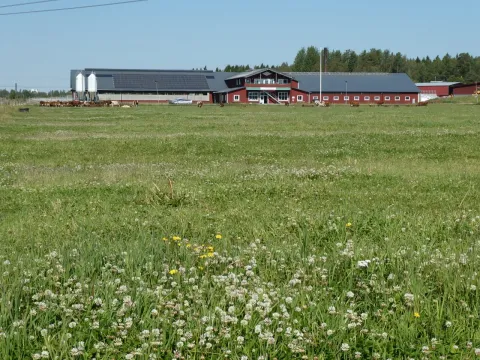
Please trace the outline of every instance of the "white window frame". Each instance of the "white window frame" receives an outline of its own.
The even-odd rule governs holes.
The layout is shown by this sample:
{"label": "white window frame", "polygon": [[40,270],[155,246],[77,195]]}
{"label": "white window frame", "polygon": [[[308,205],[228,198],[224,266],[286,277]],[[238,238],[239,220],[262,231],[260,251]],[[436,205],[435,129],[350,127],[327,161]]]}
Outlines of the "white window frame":
{"label": "white window frame", "polygon": [[390,101],[390,99],[391,101],[390,96],[385,96],[385,101]]}
{"label": "white window frame", "polygon": [[364,99],[364,101],[370,101],[370,96],[365,96]]}
{"label": "white window frame", "polygon": [[350,96],[344,96],[344,101],[349,101],[350,100]]}
{"label": "white window frame", "polygon": [[281,101],[288,101],[289,99],[289,93],[286,91],[280,91],[282,92],[278,92],[278,100]]}
{"label": "white window frame", "polygon": [[303,102],[303,95],[297,95],[297,102]]}
{"label": "white window frame", "polygon": [[354,96],[354,101],[359,101],[360,99],[360,97],[358,96]]}
{"label": "white window frame", "polygon": [[381,97],[379,96],[375,96],[374,99],[374,101],[380,101],[381,99]]}
{"label": "white window frame", "polygon": [[406,96],[405,99],[405,101],[410,101],[411,100],[410,96]]}
{"label": "white window frame", "polygon": [[[260,96],[258,91],[249,91],[248,94],[248,101],[259,101]],[[254,94],[254,95],[256,96],[252,97],[250,96]]]}
{"label": "white window frame", "polygon": [[329,96],[323,96],[323,100],[326,101],[330,100],[329,99]]}
{"label": "white window frame", "polygon": [[314,100],[318,100],[319,98],[319,96],[313,96],[312,99]]}
{"label": "white window frame", "polygon": [[399,96],[395,96],[395,101],[400,101],[401,99],[401,97]]}
{"label": "white window frame", "polygon": [[240,95],[234,95],[233,98],[234,103],[235,102],[239,102],[240,100]]}
{"label": "white window frame", "polygon": [[339,101],[339,96],[334,96],[333,100],[335,101]]}

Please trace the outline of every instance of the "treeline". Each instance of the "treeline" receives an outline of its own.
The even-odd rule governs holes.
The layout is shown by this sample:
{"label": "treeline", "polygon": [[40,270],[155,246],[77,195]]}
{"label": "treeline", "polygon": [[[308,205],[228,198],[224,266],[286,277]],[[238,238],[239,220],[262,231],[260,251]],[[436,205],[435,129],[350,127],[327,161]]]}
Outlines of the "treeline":
{"label": "treeline", "polygon": [[34,91],[34,92],[27,90],[22,90],[18,91],[12,90],[0,89],[0,98],[11,99],[9,100],[22,99],[38,98],[57,97],[65,97],[71,94],[66,91],[60,90],[55,90],[47,92],[38,92]]}
{"label": "treeline", "polygon": [[[429,57],[419,58],[410,58],[398,52],[394,53],[388,50],[373,49],[359,53],[349,49],[345,51],[335,50],[327,51],[324,58],[323,71],[334,72],[375,72],[398,73],[407,73],[415,82],[444,81],[475,82],[480,80],[480,57],[475,57],[467,53],[461,53],[454,56],[447,54],[442,57],[438,56],[433,59]],[[239,72],[268,67],[287,72],[318,72],[320,67],[320,52],[315,46],[299,49],[292,64],[284,62],[279,65],[268,65],[262,64],[251,67],[247,65],[228,65],[223,69],[216,68],[216,71]]]}

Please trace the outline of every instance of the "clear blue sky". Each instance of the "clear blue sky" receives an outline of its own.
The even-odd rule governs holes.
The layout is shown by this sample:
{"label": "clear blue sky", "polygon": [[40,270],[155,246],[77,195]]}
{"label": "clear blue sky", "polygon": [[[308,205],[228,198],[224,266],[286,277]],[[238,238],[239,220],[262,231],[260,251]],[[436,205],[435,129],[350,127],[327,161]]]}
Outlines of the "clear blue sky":
{"label": "clear blue sky", "polygon": [[[365,1],[349,0],[330,2],[318,0],[246,0],[238,1],[151,0],[144,2],[101,8],[49,13],[6,16],[0,16],[0,88],[12,87],[16,81],[22,89],[37,88],[41,90],[69,88],[69,70],[90,67],[189,69],[206,65],[210,70],[230,64],[278,64],[283,61],[292,62],[299,48],[311,45],[341,50],[352,49],[356,51],[373,48],[387,49],[414,57],[431,56],[468,52],[473,55],[480,55],[480,43],[478,19],[480,8],[480,0],[405,0],[401,1],[369,0]],[[34,6],[0,9],[0,13],[21,10],[85,5],[109,2],[114,0],[63,0]],[[0,0],[0,6],[28,1],[24,0]]]}

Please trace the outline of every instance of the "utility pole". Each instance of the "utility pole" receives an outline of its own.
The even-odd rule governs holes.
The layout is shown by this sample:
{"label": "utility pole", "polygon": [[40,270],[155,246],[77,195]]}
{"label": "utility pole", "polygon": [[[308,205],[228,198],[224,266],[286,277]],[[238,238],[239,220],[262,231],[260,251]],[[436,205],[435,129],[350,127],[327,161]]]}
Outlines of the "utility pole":
{"label": "utility pole", "polygon": [[321,103],[323,102],[322,93],[322,60],[323,62],[322,51],[324,51],[320,48],[320,76],[319,87],[320,85],[319,92],[319,103]]}

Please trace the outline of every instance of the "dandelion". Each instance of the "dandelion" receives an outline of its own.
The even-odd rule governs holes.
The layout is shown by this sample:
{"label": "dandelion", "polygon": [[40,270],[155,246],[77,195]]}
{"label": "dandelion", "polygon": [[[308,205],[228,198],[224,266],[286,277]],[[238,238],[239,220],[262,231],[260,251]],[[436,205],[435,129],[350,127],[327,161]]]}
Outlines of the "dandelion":
{"label": "dandelion", "polygon": [[214,237],[218,240],[222,239],[222,235],[220,234],[218,234]]}
{"label": "dandelion", "polygon": [[347,227],[345,228],[351,228],[352,227],[352,223],[348,222],[345,226]]}
{"label": "dandelion", "polygon": [[178,270],[174,269],[171,269],[169,272],[170,275],[174,275],[178,273]]}
{"label": "dandelion", "polygon": [[420,318],[420,313],[416,312],[414,312],[414,317],[416,318]]}
{"label": "dandelion", "polygon": [[161,239],[164,241],[168,241],[168,238],[164,237]]}

